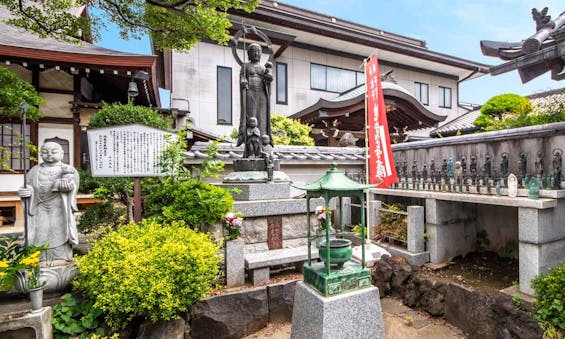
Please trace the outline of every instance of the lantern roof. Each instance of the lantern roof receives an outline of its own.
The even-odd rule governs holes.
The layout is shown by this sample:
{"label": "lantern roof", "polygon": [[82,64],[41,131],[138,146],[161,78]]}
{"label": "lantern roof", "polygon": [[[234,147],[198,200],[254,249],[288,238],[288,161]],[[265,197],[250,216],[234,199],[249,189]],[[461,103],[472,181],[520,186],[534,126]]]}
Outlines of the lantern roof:
{"label": "lantern roof", "polygon": [[361,193],[364,189],[373,188],[377,185],[372,185],[362,184],[349,178],[341,171],[337,170],[337,163],[333,162],[330,169],[326,174],[316,181],[312,183],[304,185],[292,185],[296,188],[307,191],[307,195],[315,195],[324,192],[331,192],[339,194],[340,192],[355,193]]}

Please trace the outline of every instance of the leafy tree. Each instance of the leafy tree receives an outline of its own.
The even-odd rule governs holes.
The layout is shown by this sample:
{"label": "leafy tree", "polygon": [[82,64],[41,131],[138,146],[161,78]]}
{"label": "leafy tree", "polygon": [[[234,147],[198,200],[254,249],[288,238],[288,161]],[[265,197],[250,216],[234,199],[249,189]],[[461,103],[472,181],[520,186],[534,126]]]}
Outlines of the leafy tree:
{"label": "leafy tree", "polygon": [[[163,129],[168,128],[169,124],[167,120],[157,112],[147,107],[133,105],[131,102],[127,104],[105,104],[90,120],[87,128],[98,128],[119,125],[139,123],[151,127]],[[127,207],[127,221],[133,220],[133,183],[131,178],[127,178],[109,177],[110,178],[99,178],[95,179],[94,183],[90,180],[86,180],[89,184],[88,191],[93,192],[96,197],[108,202],[116,200]],[[92,219],[102,221],[106,219],[103,214],[98,218],[91,217]],[[104,212],[103,208],[97,211]],[[115,215],[110,218],[115,220]]]}
{"label": "leafy tree", "polygon": [[312,129],[311,126],[304,124],[297,120],[289,118],[279,114],[273,114],[271,117],[271,128],[274,144],[283,145],[297,145],[314,146],[314,140],[309,135]]}
{"label": "leafy tree", "polygon": [[527,98],[520,96],[516,94],[502,94],[493,97],[484,104],[481,109],[481,113],[498,119],[502,119],[505,114],[515,114],[528,113],[532,111],[532,107],[529,100]]}
{"label": "leafy tree", "polygon": [[[0,118],[21,119],[21,113],[19,107],[21,103],[26,103],[28,108],[26,117],[31,120],[37,120],[41,115],[39,107],[43,100],[31,84],[23,80],[5,67],[0,66]],[[16,145],[11,145],[4,147],[8,145],[0,145],[0,165],[2,169],[11,170],[9,164],[12,157],[11,147]],[[27,147],[32,155],[35,151],[35,146],[28,142]],[[12,131],[17,138],[21,139],[21,134],[17,131]],[[21,140],[17,143],[21,146]],[[3,128],[9,128],[7,125]]]}
{"label": "leafy tree", "polygon": [[[0,0],[0,6],[4,6],[15,18],[7,20],[10,24],[22,27],[43,37],[51,36],[69,41],[77,41],[78,36],[77,32],[81,32],[96,39],[106,20],[119,26],[119,33],[122,38],[128,39],[132,38],[137,39],[143,35],[149,35],[159,49],[172,49],[182,51],[188,50],[198,41],[206,37],[224,44],[229,38],[227,29],[232,26],[227,16],[228,9],[242,9],[248,12],[254,11],[260,0],[200,0],[85,0]],[[79,17],[72,15],[71,9],[82,5],[100,9],[95,16],[92,11],[89,17]]]}

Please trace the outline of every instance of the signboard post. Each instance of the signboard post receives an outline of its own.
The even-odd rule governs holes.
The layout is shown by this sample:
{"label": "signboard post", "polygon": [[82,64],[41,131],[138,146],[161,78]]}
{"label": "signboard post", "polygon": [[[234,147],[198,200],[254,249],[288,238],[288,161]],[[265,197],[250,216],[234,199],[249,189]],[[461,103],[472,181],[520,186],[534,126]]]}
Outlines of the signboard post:
{"label": "signboard post", "polygon": [[91,173],[93,177],[132,177],[134,181],[134,221],[138,223],[141,219],[141,177],[160,176],[167,175],[161,171],[159,164],[161,154],[168,144],[176,139],[176,134],[138,124],[127,125],[107,127],[88,130],[87,134],[89,149]]}

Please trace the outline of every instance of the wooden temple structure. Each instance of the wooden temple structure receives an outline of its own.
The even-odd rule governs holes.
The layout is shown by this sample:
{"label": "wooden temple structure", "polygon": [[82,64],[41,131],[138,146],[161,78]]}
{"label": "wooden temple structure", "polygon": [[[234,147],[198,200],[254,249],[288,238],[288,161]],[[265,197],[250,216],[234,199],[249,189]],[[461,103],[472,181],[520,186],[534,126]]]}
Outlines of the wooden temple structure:
{"label": "wooden temple structure", "polygon": [[[340,139],[347,133],[351,133],[356,140],[356,146],[365,146],[365,98],[366,86],[362,84],[331,99],[320,99],[314,104],[290,116],[290,118],[299,120],[303,123],[313,126],[311,134],[318,146],[337,146]],[[408,91],[392,81],[384,79],[382,83],[384,100],[386,105],[389,130],[392,142],[403,142],[407,132],[430,127],[437,127],[438,123],[443,121],[448,117],[433,113],[423,105]]]}

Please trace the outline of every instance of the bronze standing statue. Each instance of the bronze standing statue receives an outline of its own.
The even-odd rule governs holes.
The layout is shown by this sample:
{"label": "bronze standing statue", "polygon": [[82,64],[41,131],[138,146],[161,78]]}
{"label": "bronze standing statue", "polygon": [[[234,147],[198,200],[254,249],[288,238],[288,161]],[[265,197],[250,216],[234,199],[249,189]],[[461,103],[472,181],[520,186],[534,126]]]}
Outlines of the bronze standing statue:
{"label": "bronze standing statue", "polygon": [[[261,55],[261,46],[256,43],[251,43],[247,50],[249,61],[242,64],[240,73],[241,109],[239,131],[237,142],[237,147],[243,144],[247,146],[249,136],[255,133],[248,133],[247,128],[258,128],[260,135],[268,135],[271,140],[270,115],[270,109],[269,105],[270,99],[270,85],[273,78],[272,73],[272,63],[268,62],[264,65],[260,63]],[[256,120],[256,127],[249,126],[252,117]],[[246,152],[245,157],[252,156]]]}

